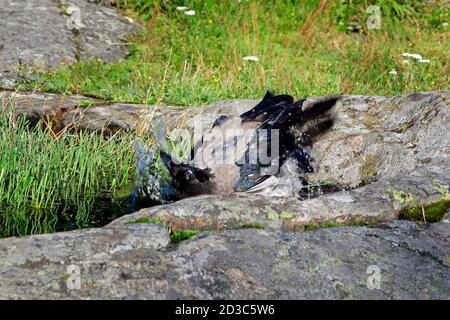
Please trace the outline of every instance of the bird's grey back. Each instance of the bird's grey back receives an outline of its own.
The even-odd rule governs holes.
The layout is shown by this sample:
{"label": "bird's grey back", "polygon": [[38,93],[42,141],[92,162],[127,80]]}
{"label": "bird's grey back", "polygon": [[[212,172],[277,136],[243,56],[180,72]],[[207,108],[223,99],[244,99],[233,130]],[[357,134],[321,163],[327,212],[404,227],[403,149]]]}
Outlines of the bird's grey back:
{"label": "bird's grey back", "polygon": [[256,143],[255,134],[256,130],[259,126],[259,122],[242,122],[242,118],[238,116],[232,116],[227,118],[219,125],[215,126],[203,134],[203,142],[195,151],[193,161],[193,165],[199,168],[209,168],[211,173],[211,185],[214,193],[228,194],[234,192],[234,187],[240,175],[240,167],[235,163],[244,158],[249,145],[248,143],[252,144]]}

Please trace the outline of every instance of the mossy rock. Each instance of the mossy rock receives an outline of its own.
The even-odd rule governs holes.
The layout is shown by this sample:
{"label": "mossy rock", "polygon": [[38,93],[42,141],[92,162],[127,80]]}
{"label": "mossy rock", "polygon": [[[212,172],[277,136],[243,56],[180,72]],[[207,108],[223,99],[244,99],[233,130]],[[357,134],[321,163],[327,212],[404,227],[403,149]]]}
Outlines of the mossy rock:
{"label": "mossy rock", "polygon": [[439,201],[425,205],[406,206],[401,209],[399,213],[399,220],[406,220],[428,222],[437,222],[441,221],[446,213],[450,208],[450,199],[441,199]]}
{"label": "mossy rock", "polygon": [[126,222],[126,224],[130,224],[145,223],[150,223],[163,224],[163,223],[159,217],[155,218],[141,217],[133,221]]}
{"label": "mossy rock", "polygon": [[264,224],[256,222],[257,223],[253,223],[249,224],[243,226],[242,228],[255,229],[264,229],[267,227]]}
{"label": "mossy rock", "polygon": [[182,241],[186,240],[198,234],[200,232],[196,230],[179,230],[181,231],[176,231],[172,234],[170,238],[173,244],[174,243],[178,243]]}

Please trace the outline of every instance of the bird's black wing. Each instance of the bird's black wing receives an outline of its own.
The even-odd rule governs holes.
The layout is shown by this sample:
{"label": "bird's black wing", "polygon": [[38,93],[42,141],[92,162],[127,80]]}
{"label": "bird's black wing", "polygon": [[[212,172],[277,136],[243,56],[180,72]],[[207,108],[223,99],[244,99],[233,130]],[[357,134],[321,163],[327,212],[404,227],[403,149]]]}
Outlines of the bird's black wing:
{"label": "bird's black wing", "polygon": [[[297,161],[299,169],[303,172],[312,172],[313,169],[310,164],[310,157],[298,144],[290,129],[294,125],[303,125],[307,122],[319,118],[332,108],[340,97],[334,97],[314,103],[312,106],[305,110],[301,109],[306,98],[295,102],[291,96],[287,95],[282,95],[274,96],[268,91],[262,101],[252,109],[240,115],[243,122],[250,121],[260,122],[258,129],[261,131],[266,131],[263,136],[270,151],[272,147],[272,141],[273,129],[278,130],[279,137],[279,158],[274,160],[279,169],[287,159],[292,158]],[[267,170],[273,163],[262,165],[259,161],[253,164],[248,162],[248,151],[246,153],[244,161],[240,160],[240,177],[235,186],[235,191],[245,191],[267,179],[270,175],[266,174]],[[333,119],[327,119],[310,128],[305,134],[305,141],[310,142],[312,137],[330,128],[333,124]],[[261,134],[254,136],[261,139]]]}
{"label": "bird's black wing", "polygon": [[294,101],[293,97],[285,94],[274,96],[271,92],[267,91],[262,101],[250,110],[240,115],[243,122],[250,121],[255,121],[263,123],[269,119],[275,114],[282,110],[287,106],[292,105]]}

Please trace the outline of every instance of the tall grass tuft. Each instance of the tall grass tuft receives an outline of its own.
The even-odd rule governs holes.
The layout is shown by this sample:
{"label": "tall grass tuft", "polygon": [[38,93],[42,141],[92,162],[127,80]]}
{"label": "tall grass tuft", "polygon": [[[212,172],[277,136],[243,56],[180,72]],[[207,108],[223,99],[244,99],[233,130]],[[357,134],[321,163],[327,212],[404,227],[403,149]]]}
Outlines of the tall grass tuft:
{"label": "tall grass tuft", "polygon": [[113,199],[118,196],[120,191],[127,187],[132,176],[134,156],[131,138],[115,136],[107,140],[97,133],[81,131],[74,133],[67,131],[57,136],[50,134],[51,128],[38,125],[32,128],[23,117],[15,117],[12,112],[0,112],[0,237],[52,232],[70,222],[79,227],[88,226],[93,213],[95,202],[107,196]]}

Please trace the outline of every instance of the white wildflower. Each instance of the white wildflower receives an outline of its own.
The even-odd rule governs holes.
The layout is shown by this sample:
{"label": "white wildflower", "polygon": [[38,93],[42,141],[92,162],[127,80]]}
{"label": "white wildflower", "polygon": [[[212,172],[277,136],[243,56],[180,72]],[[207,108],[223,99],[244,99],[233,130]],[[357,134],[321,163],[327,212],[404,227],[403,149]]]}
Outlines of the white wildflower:
{"label": "white wildflower", "polygon": [[177,6],[176,9],[180,11],[184,11],[190,9],[188,7],[182,6]]}
{"label": "white wildflower", "polygon": [[389,71],[389,75],[390,74],[394,76],[398,75],[397,74],[397,71],[394,69],[393,69]]}
{"label": "white wildflower", "polygon": [[188,10],[190,11],[185,11],[184,13],[189,16],[194,16],[195,15],[195,11],[193,10]]}
{"label": "white wildflower", "polygon": [[449,23],[445,22],[443,24],[442,22],[442,26],[445,28],[448,27]]}
{"label": "white wildflower", "polygon": [[421,59],[417,61],[420,63],[430,63],[430,60],[426,59]]}
{"label": "white wildflower", "polygon": [[243,60],[250,61],[259,61],[259,58],[256,56],[246,56],[242,58]]}
{"label": "white wildflower", "polygon": [[402,55],[405,57],[409,57],[413,58],[417,60],[421,60],[422,58],[423,57],[419,54],[409,53],[403,53]]}
{"label": "white wildflower", "polygon": [[410,61],[408,60],[402,60],[402,63],[405,64],[409,64]]}

